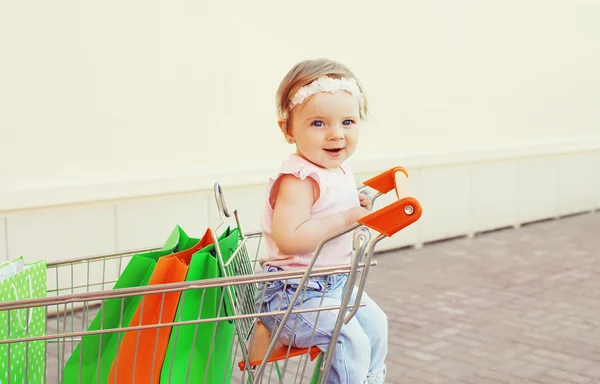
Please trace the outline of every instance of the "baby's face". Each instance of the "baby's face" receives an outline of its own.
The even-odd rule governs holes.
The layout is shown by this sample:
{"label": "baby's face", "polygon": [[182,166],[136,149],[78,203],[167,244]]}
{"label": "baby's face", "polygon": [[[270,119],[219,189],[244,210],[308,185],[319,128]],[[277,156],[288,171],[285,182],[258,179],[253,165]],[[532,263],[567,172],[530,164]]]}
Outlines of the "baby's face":
{"label": "baby's face", "polygon": [[298,154],[317,165],[329,169],[336,169],[354,153],[358,139],[358,126],[360,122],[359,113],[359,101],[346,91],[338,91],[334,93],[321,92],[312,96],[302,104],[295,107],[291,112],[289,121],[292,135],[295,140]]}

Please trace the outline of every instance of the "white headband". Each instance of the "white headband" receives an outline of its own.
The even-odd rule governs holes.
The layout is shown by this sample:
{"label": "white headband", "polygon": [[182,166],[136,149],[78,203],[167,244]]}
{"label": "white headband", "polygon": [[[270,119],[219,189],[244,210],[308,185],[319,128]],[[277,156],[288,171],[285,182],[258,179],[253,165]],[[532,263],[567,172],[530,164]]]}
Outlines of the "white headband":
{"label": "white headband", "polygon": [[352,94],[359,102],[361,113],[364,106],[364,98],[358,85],[355,79],[353,78],[346,79],[346,78],[339,79],[326,76],[322,76],[315,80],[311,83],[299,89],[291,100],[289,108],[290,111],[296,106],[303,103],[308,97],[320,92],[329,92],[334,93],[340,90],[346,91]]}

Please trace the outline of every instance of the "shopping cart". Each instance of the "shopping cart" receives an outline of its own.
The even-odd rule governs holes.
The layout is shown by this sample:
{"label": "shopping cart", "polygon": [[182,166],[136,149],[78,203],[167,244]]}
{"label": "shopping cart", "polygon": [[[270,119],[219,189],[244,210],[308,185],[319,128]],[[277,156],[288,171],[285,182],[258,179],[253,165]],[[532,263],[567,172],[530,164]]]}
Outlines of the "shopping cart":
{"label": "shopping cart", "polygon": [[[244,233],[237,210],[230,214],[221,186],[215,183],[214,193],[220,217],[219,223],[212,228],[212,238],[221,276],[209,279],[114,289],[114,285],[124,268],[135,254],[159,249],[154,248],[48,263],[47,272],[50,282],[47,297],[43,298],[0,303],[0,313],[7,310],[10,318],[28,319],[33,311],[44,311],[47,321],[45,335],[0,340],[0,347],[8,347],[8,357],[13,346],[25,344],[25,357],[31,343],[44,343],[44,381],[37,381],[25,374],[25,382],[64,383],[161,383],[180,382],[229,383],[296,382],[326,383],[332,360],[333,353],[324,353],[316,347],[298,348],[281,344],[280,336],[291,315],[309,311],[337,311],[337,320],[330,345],[335,345],[344,324],[349,322],[359,309],[370,266],[377,264],[372,259],[377,242],[391,236],[419,219],[422,211],[419,203],[412,195],[405,196],[407,172],[402,167],[396,167],[364,182],[359,192],[374,190],[373,202],[384,194],[395,190],[398,200],[362,218],[356,223],[322,241],[318,246],[308,267],[304,270],[262,273],[258,265],[262,236],[260,232]],[[355,301],[351,303],[352,289],[346,289],[339,305],[309,309],[292,305],[305,293],[310,277],[324,276],[328,279],[333,274],[347,274],[346,287],[353,288],[359,280]],[[259,288],[275,281],[294,282],[297,287],[288,309],[260,314],[255,303],[265,292]],[[354,244],[354,253],[350,264],[330,267],[314,267],[320,252],[331,241],[341,236],[351,236]],[[158,321],[125,322],[125,308],[133,298],[138,298],[140,307],[159,302]],[[121,341],[129,335],[136,338],[136,346],[126,375],[118,372],[120,354],[115,354],[114,361],[105,359],[108,347],[120,348]],[[179,309],[194,302],[199,315],[186,318],[176,316],[168,321],[162,321],[168,303],[175,296]],[[222,249],[218,233],[233,217],[239,233],[235,249]],[[104,326],[109,304],[121,308],[117,321],[110,327],[89,328],[94,319]],[[280,326],[270,333],[259,320],[267,316],[281,316]],[[159,339],[166,333],[170,342],[168,351],[159,352]],[[217,305],[210,316],[202,315],[210,300]],[[190,346],[189,357],[176,352],[184,344]],[[77,360],[76,373],[68,373],[65,367]],[[144,340],[156,340],[155,344],[139,345]],[[26,329],[29,336],[29,322],[19,321]],[[84,374],[84,365],[91,370],[92,374]],[[102,371],[111,367],[109,375]]]}

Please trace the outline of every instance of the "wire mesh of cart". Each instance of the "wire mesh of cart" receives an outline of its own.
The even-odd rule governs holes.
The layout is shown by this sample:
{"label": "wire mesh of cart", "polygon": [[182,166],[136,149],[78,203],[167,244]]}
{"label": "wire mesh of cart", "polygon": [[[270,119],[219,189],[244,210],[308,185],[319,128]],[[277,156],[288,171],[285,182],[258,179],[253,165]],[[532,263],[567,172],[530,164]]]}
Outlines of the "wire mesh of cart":
{"label": "wire mesh of cart", "polygon": [[[395,167],[364,182],[358,191],[370,193],[373,202],[381,196],[394,190],[398,200],[361,218],[357,223],[321,241],[306,269],[265,273],[257,266],[262,247],[262,232],[243,232],[237,209],[230,213],[219,183],[213,188],[221,221],[211,230],[213,249],[198,265],[208,267],[214,258],[218,271],[218,277],[152,284],[120,288],[119,282],[124,270],[138,254],[159,250],[152,248],[47,263],[48,289],[46,297],[0,303],[0,313],[8,315],[8,338],[0,339],[0,351],[7,351],[8,361],[0,363],[0,382],[57,383],[260,383],[268,382],[323,383],[327,380],[333,355],[316,347],[298,348],[281,343],[280,338],[284,326],[296,327],[288,321],[292,315],[309,312],[335,311],[337,317],[330,345],[335,345],[342,329],[359,309],[370,266],[376,265],[373,256],[377,243],[417,221],[422,213],[421,205],[409,192],[406,169]],[[328,278],[335,274],[347,274],[346,287],[339,305],[305,309],[292,305],[304,295],[310,278],[321,276]],[[294,282],[297,286],[289,306],[284,310],[261,313],[255,304],[272,281]],[[331,241],[341,236],[352,236],[353,258],[348,265],[315,267],[320,251]],[[219,230],[232,221],[237,230],[234,246],[223,247]],[[12,381],[10,358],[14,356],[25,359],[23,380]],[[33,346],[42,347],[42,377],[36,376],[27,364],[40,363],[30,357],[39,350]],[[31,320],[36,314],[45,317],[45,329],[42,334],[31,332]],[[260,321],[266,316],[278,316],[280,325],[270,333]],[[18,337],[11,337],[15,328],[19,328]],[[357,296],[351,301],[353,288]]]}

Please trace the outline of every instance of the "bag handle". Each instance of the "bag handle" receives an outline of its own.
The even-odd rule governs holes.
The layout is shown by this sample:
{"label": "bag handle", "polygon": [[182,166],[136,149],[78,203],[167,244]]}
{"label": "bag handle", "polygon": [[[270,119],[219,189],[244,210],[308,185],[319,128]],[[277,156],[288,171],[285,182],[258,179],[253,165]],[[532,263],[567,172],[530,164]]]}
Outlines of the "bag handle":
{"label": "bag handle", "polygon": [[15,275],[19,272],[20,272],[17,267],[17,263],[22,260],[20,259],[10,262],[12,261],[9,261],[5,262],[0,265],[0,268],[4,268],[10,266],[12,269],[12,274],[8,275],[7,278],[8,278]]}
{"label": "bag handle", "polygon": [[[33,309],[31,309],[27,312],[29,312],[28,318],[25,325],[23,325],[23,323],[20,310],[17,309],[16,311],[19,325],[23,330],[27,330],[31,324],[32,319]],[[31,276],[29,274],[26,276],[29,282],[30,294],[30,298],[33,297],[33,285]],[[14,283],[10,284],[14,292],[15,297],[17,301],[20,301],[17,288],[16,287]],[[9,316],[10,318],[10,313]]]}
{"label": "bag handle", "polygon": [[3,267],[9,266],[13,269],[13,273],[9,276],[13,276],[17,274],[17,268],[15,264],[17,263],[15,262],[7,262],[0,265],[0,267],[5,268]]}

